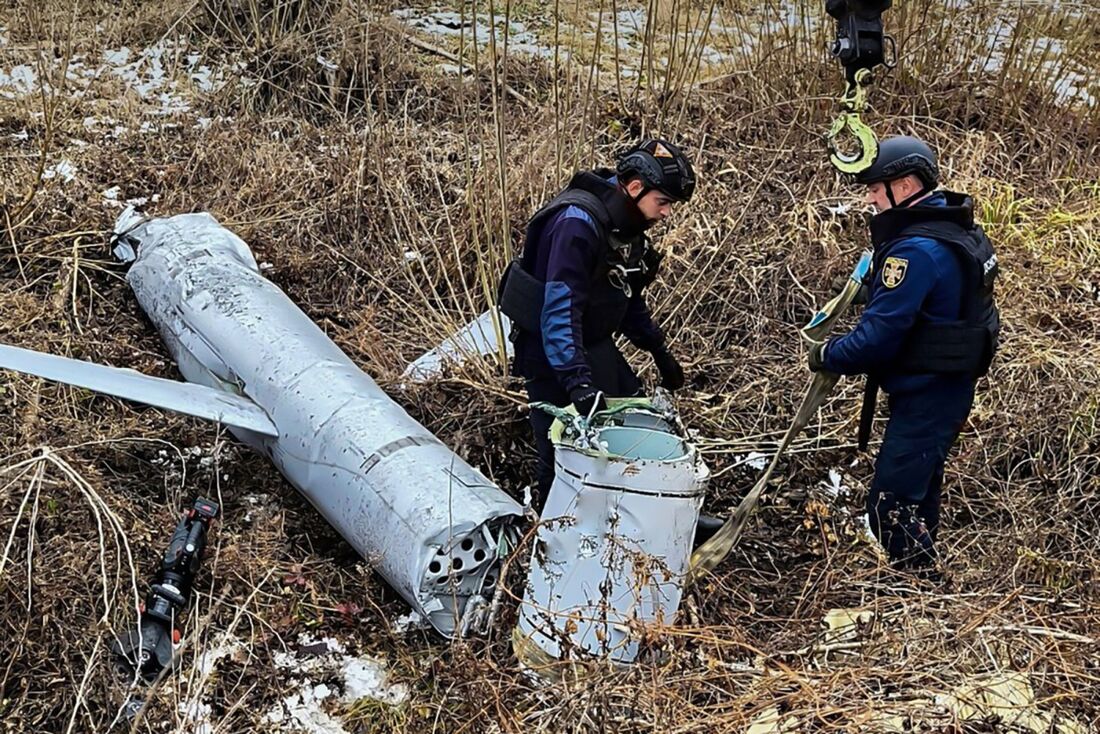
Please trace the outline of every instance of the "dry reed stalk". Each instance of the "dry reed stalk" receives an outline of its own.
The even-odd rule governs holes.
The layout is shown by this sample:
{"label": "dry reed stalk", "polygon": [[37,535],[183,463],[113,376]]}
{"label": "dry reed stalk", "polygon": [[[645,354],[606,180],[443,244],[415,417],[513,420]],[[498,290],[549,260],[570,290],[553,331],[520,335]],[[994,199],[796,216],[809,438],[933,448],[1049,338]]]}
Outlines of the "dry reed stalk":
{"label": "dry reed stalk", "polygon": [[[208,649],[212,630],[235,630],[250,653],[245,662],[226,658],[205,678],[194,664],[164,685],[138,730],[180,719],[177,703],[210,702],[222,730],[252,730],[295,687],[272,663],[303,632],[333,635],[386,658],[414,693],[404,708],[338,710],[352,731],[739,731],[773,706],[808,731],[883,731],[883,711],[941,731],[957,725],[932,699],[983,673],[1026,672],[1046,709],[1094,726],[1100,529],[1095,511],[1100,473],[1100,321],[1096,316],[1100,255],[1100,131],[1095,107],[1059,103],[1049,89],[1095,58],[1095,42],[1079,9],[976,0],[964,10],[901,2],[887,19],[899,39],[902,64],[877,82],[869,119],[880,133],[915,131],[937,144],[951,185],[973,191],[1004,263],[1005,345],[949,466],[944,538],[955,590],[907,589],[860,539],[860,506],[872,467],[851,448],[860,385],[846,380],[796,449],[738,552],[686,602],[683,623],[655,636],[668,661],[540,689],[517,670],[503,634],[452,646],[389,626],[404,609],[266,463],[190,420],[10,375],[0,385],[0,451],[16,483],[0,492],[3,540],[3,720],[12,731],[96,730],[112,722],[121,695],[107,669],[103,632],[131,624],[135,574],[146,577],[174,510],[192,494],[220,490],[226,515],[188,638]],[[160,194],[157,214],[208,208],[250,242],[274,279],[367,370],[395,387],[404,364],[486,307],[495,275],[520,244],[522,224],[575,167],[606,162],[636,135],[653,132],[685,140],[703,176],[698,195],[659,236],[670,255],[650,298],[692,380],[678,400],[716,472],[708,507],[720,512],[733,506],[756,478],[746,455],[771,452],[805,377],[795,331],[866,240],[861,213],[833,213],[856,194],[827,169],[819,138],[832,112],[841,74],[822,52],[829,30],[816,3],[782,3],[556,2],[540,17],[526,2],[460,2],[461,35],[423,40],[456,56],[470,73],[450,78],[435,68],[438,59],[409,45],[399,21],[361,3],[205,0],[189,15],[171,1],[125,5],[39,3],[37,25],[10,28],[0,68],[37,61],[39,47],[98,57],[107,49],[183,39],[209,63],[243,61],[254,84],[196,96],[176,129],[141,135],[141,105],[120,103],[118,83],[101,78],[80,98],[60,94],[52,117],[35,97],[0,110],[0,146],[5,162],[0,340],[176,376],[99,238],[114,216],[100,192],[119,184],[127,196]],[[474,360],[435,383],[393,393],[418,419],[516,494],[530,478],[534,456],[517,386],[495,360]],[[828,609],[869,608],[877,621],[854,640],[828,641],[818,627]],[[509,24],[516,19],[543,33],[551,53],[541,61],[518,55]],[[103,103],[126,132],[113,136],[84,129],[83,118],[103,116]],[[61,156],[74,161],[80,176],[69,185],[41,177]],[[469,36],[476,16],[490,15],[497,53]],[[999,28],[1008,57],[995,69],[987,35]],[[617,15],[627,9],[648,10],[636,35]],[[832,499],[822,484],[835,469],[849,493]],[[51,445],[79,480],[34,453]],[[730,55],[718,68],[701,63],[707,45]],[[216,469],[174,447],[217,452]],[[514,597],[499,606],[500,631],[514,621]],[[512,563],[515,595],[523,577],[521,555]],[[617,75],[633,64],[640,72],[631,84]],[[1061,54],[1036,38],[1059,38]],[[338,65],[328,77],[316,56]]]}

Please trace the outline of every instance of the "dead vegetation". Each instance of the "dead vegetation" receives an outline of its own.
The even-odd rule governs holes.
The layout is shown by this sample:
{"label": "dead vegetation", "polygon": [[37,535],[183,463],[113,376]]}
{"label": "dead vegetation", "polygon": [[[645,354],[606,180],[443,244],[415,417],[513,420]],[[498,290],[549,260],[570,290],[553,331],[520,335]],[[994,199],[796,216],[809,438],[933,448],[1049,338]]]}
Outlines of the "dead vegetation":
{"label": "dead vegetation", "polygon": [[[391,629],[404,606],[265,462],[198,422],[8,373],[0,384],[1,716],[9,731],[103,731],[115,720],[123,695],[105,656],[111,634],[125,629],[177,511],[196,493],[213,494],[225,509],[189,622],[184,673],[161,686],[138,731],[253,731],[299,684],[273,661],[304,634],[336,636],[355,649],[383,657],[411,694],[403,705],[327,703],[348,731],[665,732],[755,731],[1091,731],[1100,721],[1100,619],[1097,615],[1100,465],[1100,205],[1097,107],[1057,99],[1063,82],[1096,92],[1094,5],[1011,4],[981,1],[946,11],[937,3],[901,2],[888,19],[899,40],[901,65],[874,88],[871,121],[879,133],[914,131],[938,144],[951,187],[973,193],[1001,256],[1004,345],[949,467],[944,539],[952,587],[905,594],[859,537],[859,510],[872,465],[853,448],[860,383],[845,380],[795,450],[737,552],[686,601],[683,622],[661,639],[669,662],[543,687],[521,675],[507,645],[512,611],[490,638],[453,643]],[[268,274],[421,421],[512,492],[529,481],[533,453],[516,386],[492,360],[470,364],[439,382],[398,391],[403,365],[483,309],[502,267],[521,240],[523,221],[579,165],[603,163],[640,132],[658,132],[684,140],[704,178],[697,197],[662,235],[667,267],[653,292],[655,307],[691,375],[680,409],[702,436],[715,474],[708,503],[716,512],[731,508],[754,480],[745,455],[773,450],[806,382],[795,332],[866,240],[853,192],[828,169],[821,143],[841,74],[824,56],[818,3],[647,3],[636,42],[620,46],[626,3],[604,3],[594,38],[576,30],[601,3],[455,5],[461,15],[525,18],[550,45],[544,58],[517,53],[502,21],[480,46],[465,34],[410,41],[406,24],[375,3],[294,0],[202,0],[188,6],[167,2],[8,3],[1,12],[0,72],[25,64],[50,88],[1,100],[0,341],[176,377],[158,338],[141,315],[105,244],[119,201],[142,195],[157,215],[208,209],[251,244]],[[1008,673],[1035,689],[1036,709],[994,709],[962,723],[945,696],[979,697],[968,685]],[[124,75],[85,71],[125,46],[136,56],[160,43],[163,83],[143,99]],[[839,632],[820,629],[829,610],[855,607],[875,612]],[[224,633],[243,643],[204,674],[203,653],[218,649]],[[989,32],[1003,33],[1004,62],[986,69]],[[700,63],[707,46],[729,51],[720,66]],[[200,66],[231,70],[219,84],[206,84]],[[849,492],[826,492],[830,468]],[[191,713],[209,705],[208,730]],[[136,84],[150,84],[148,58]]]}

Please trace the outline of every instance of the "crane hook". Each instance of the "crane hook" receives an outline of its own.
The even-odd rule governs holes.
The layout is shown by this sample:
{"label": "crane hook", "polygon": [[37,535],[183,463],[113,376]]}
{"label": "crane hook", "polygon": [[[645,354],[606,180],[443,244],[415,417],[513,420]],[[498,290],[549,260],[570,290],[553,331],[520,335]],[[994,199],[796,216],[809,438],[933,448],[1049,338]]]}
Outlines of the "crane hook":
{"label": "crane hook", "polygon": [[[841,112],[834,121],[825,137],[830,154],[830,161],[835,168],[844,174],[857,174],[869,168],[874,162],[878,153],[878,142],[873,130],[862,121],[860,116],[867,104],[867,88],[872,80],[870,71],[866,68],[857,70],[853,81],[848,83],[846,91],[840,102]],[[846,129],[858,142],[858,151],[854,153],[845,153],[837,146],[837,139]]]}

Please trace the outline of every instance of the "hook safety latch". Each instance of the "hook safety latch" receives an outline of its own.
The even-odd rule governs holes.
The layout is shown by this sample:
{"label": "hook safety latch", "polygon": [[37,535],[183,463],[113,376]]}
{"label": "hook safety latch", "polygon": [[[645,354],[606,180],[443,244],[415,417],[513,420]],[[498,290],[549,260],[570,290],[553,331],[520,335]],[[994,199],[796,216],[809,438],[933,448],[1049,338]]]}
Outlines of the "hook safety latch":
{"label": "hook safety latch", "polygon": [[[867,69],[861,69],[855,73],[854,81],[848,83],[846,91],[841,100],[841,112],[835,120],[826,136],[826,141],[830,154],[830,161],[835,168],[844,174],[857,174],[869,168],[874,162],[878,153],[878,141],[870,127],[863,123],[860,116],[867,104],[867,87],[871,82],[871,72]],[[846,130],[855,138],[859,149],[854,153],[844,153],[837,144],[839,136]]]}

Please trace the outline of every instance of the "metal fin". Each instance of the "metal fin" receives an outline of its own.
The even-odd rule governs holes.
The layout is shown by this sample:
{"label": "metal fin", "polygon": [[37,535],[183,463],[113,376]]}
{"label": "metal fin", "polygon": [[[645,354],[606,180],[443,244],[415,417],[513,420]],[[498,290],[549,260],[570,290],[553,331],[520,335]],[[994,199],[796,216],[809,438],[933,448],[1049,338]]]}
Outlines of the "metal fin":
{"label": "metal fin", "polygon": [[0,345],[0,368],[8,369],[205,419],[272,437],[278,437],[279,431],[264,410],[247,398],[199,385],[149,376],[130,369],[113,367],[47,354],[6,345]]}

